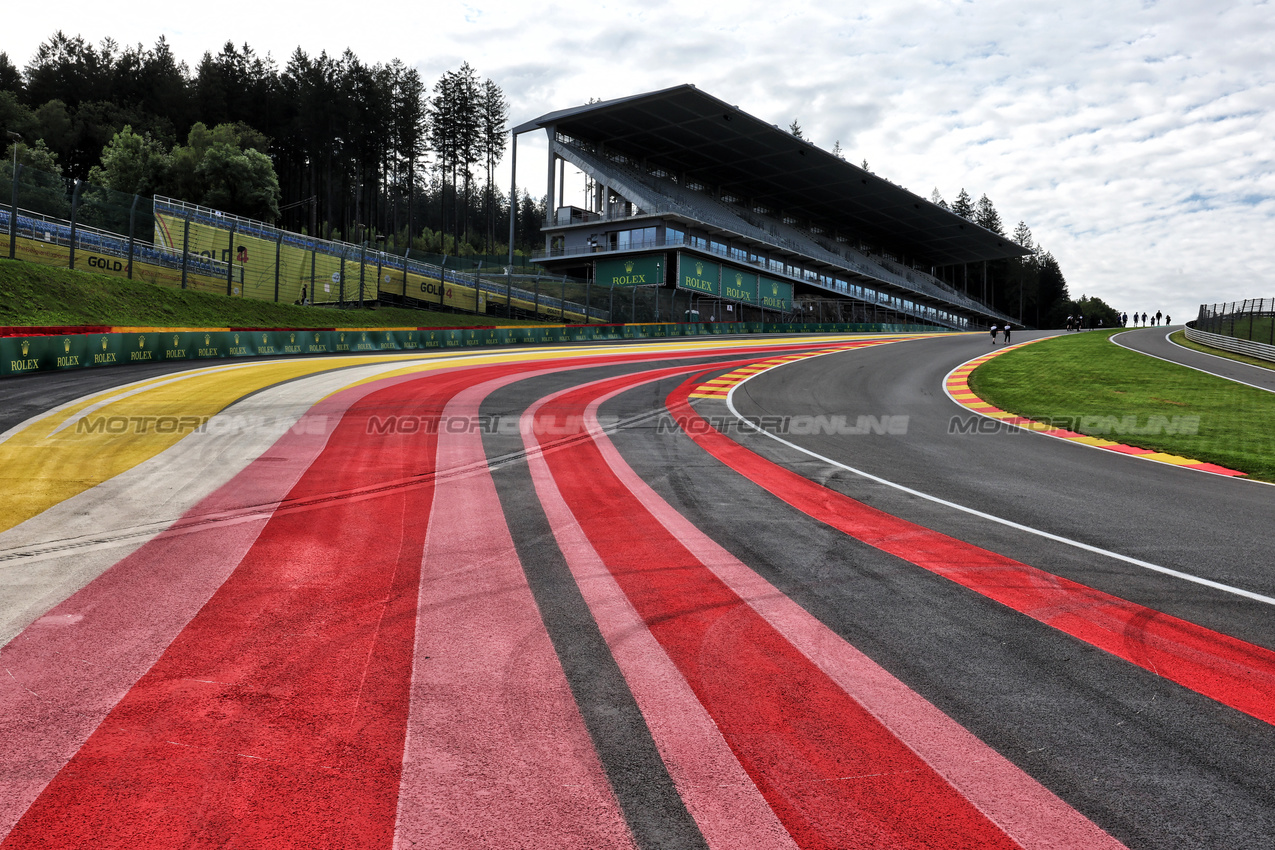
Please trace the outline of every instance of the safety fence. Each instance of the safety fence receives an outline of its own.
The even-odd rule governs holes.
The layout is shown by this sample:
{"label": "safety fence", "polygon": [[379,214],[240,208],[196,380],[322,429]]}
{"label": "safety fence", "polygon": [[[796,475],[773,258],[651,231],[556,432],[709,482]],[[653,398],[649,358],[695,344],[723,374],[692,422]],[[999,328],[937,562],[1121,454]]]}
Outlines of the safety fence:
{"label": "safety fence", "polygon": [[270,357],[440,350],[498,346],[652,339],[706,335],[824,333],[907,333],[940,332],[948,329],[918,325],[811,323],[716,322],[712,323],[647,323],[612,325],[552,325],[472,328],[294,329],[36,328],[0,328],[0,377],[50,371],[170,361],[211,361],[232,358]]}
{"label": "safety fence", "polygon": [[1202,303],[1194,327],[1197,331],[1257,342],[1275,346],[1275,299],[1250,299],[1242,301],[1208,305]]}
{"label": "safety fence", "polygon": [[1196,328],[1197,322],[1186,323],[1185,334],[1188,339],[1196,343],[1234,353],[1270,361],[1275,361],[1275,345],[1260,341],[1240,338],[1230,335],[1213,333]]}

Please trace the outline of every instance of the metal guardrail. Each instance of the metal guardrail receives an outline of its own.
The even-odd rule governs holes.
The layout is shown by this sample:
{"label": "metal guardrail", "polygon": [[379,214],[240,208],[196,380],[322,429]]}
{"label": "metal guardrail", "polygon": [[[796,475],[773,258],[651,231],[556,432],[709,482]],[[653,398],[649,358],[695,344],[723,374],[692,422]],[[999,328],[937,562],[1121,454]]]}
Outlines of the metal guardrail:
{"label": "metal guardrail", "polygon": [[1193,326],[1197,322],[1188,322],[1185,329],[1185,333],[1188,339],[1194,342],[1223,350],[1245,355],[1256,358],[1275,362],[1275,345],[1201,330]]}

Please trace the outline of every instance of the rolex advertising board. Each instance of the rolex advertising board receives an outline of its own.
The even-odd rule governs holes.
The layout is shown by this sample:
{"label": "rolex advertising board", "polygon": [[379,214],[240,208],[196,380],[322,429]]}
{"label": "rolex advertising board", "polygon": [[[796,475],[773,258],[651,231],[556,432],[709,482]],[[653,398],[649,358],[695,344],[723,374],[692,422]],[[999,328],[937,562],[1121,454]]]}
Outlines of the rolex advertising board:
{"label": "rolex advertising board", "polygon": [[721,296],[721,284],[722,270],[720,265],[697,257],[678,252],[678,270],[677,287],[714,296]]}
{"label": "rolex advertising board", "polygon": [[732,269],[728,267],[723,269],[722,278],[723,294],[724,298],[746,302],[752,304],[757,303],[758,294],[757,285],[757,275],[753,273]]}
{"label": "rolex advertising board", "polygon": [[663,283],[662,254],[655,254],[603,260],[598,260],[595,265],[595,281],[601,286],[627,286],[658,285]]}
{"label": "rolex advertising board", "polygon": [[792,297],[793,291],[792,284],[762,277],[759,283],[761,298],[761,305],[766,308],[787,312],[792,309]]}

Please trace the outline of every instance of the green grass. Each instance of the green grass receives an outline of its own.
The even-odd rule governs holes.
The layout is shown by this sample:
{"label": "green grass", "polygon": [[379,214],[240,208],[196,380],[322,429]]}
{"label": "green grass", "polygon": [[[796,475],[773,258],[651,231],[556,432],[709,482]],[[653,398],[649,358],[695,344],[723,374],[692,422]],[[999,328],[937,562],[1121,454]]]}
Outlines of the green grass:
{"label": "green grass", "polygon": [[283,304],[198,292],[88,272],[77,271],[6,259],[0,261],[0,326],[72,326],[89,325],[127,327],[264,327],[299,328],[352,327],[448,327],[490,325],[531,325],[539,323],[486,316],[393,308],[340,310]]}
{"label": "green grass", "polygon": [[1187,348],[1204,353],[1222,357],[1258,367],[1275,370],[1275,362],[1264,360],[1246,355],[1228,351],[1201,344],[1188,339],[1184,331],[1177,331],[1169,337],[1172,341]]}
{"label": "green grass", "polygon": [[[972,372],[969,383],[974,392],[998,408],[1035,420],[1050,421],[1079,432],[1137,446],[1219,464],[1267,481],[1275,481],[1275,395],[1126,350],[1108,341],[1113,332],[1097,331],[1068,335],[1035,343],[992,359]],[[1131,424],[1148,433],[1117,433]],[[1174,422],[1181,433],[1171,433]],[[1192,421],[1199,422],[1192,434]]]}

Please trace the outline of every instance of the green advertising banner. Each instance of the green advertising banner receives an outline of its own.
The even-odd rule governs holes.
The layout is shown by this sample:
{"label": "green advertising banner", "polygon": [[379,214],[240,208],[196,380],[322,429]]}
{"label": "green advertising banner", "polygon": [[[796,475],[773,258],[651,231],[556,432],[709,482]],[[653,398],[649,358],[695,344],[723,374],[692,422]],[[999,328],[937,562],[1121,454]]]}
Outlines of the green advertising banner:
{"label": "green advertising banner", "polygon": [[721,293],[721,279],[722,271],[720,265],[706,260],[678,252],[678,270],[677,287],[719,297]]}
{"label": "green advertising banner", "polygon": [[722,278],[722,286],[724,298],[755,304],[758,300],[758,291],[757,287],[758,277],[755,273],[737,270],[728,267],[723,269]]}
{"label": "green advertising banner", "polygon": [[[136,330],[122,332],[0,338],[0,376],[37,372],[169,360],[191,360],[262,356],[289,356],[497,346],[517,343],[536,344],[614,339],[649,339],[706,334],[754,333],[934,333],[944,329],[929,326],[893,324],[712,322],[704,323],[641,323],[605,326],[566,326],[432,330],[392,330],[292,331]],[[780,310],[791,301],[791,285],[763,278],[760,282],[762,296],[775,301],[768,305]],[[774,283],[779,292],[766,296],[766,288]]]}
{"label": "green advertising banner", "polygon": [[791,283],[779,281],[763,277],[759,282],[761,307],[788,312],[792,309],[793,287]]}
{"label": "green advertising banner", "polygon": [[614,286],[660,285],[664,283],[663,268],[663,254],[653,254],[614,259],[599,260],[595,262],[595,280],[599,285]]}

